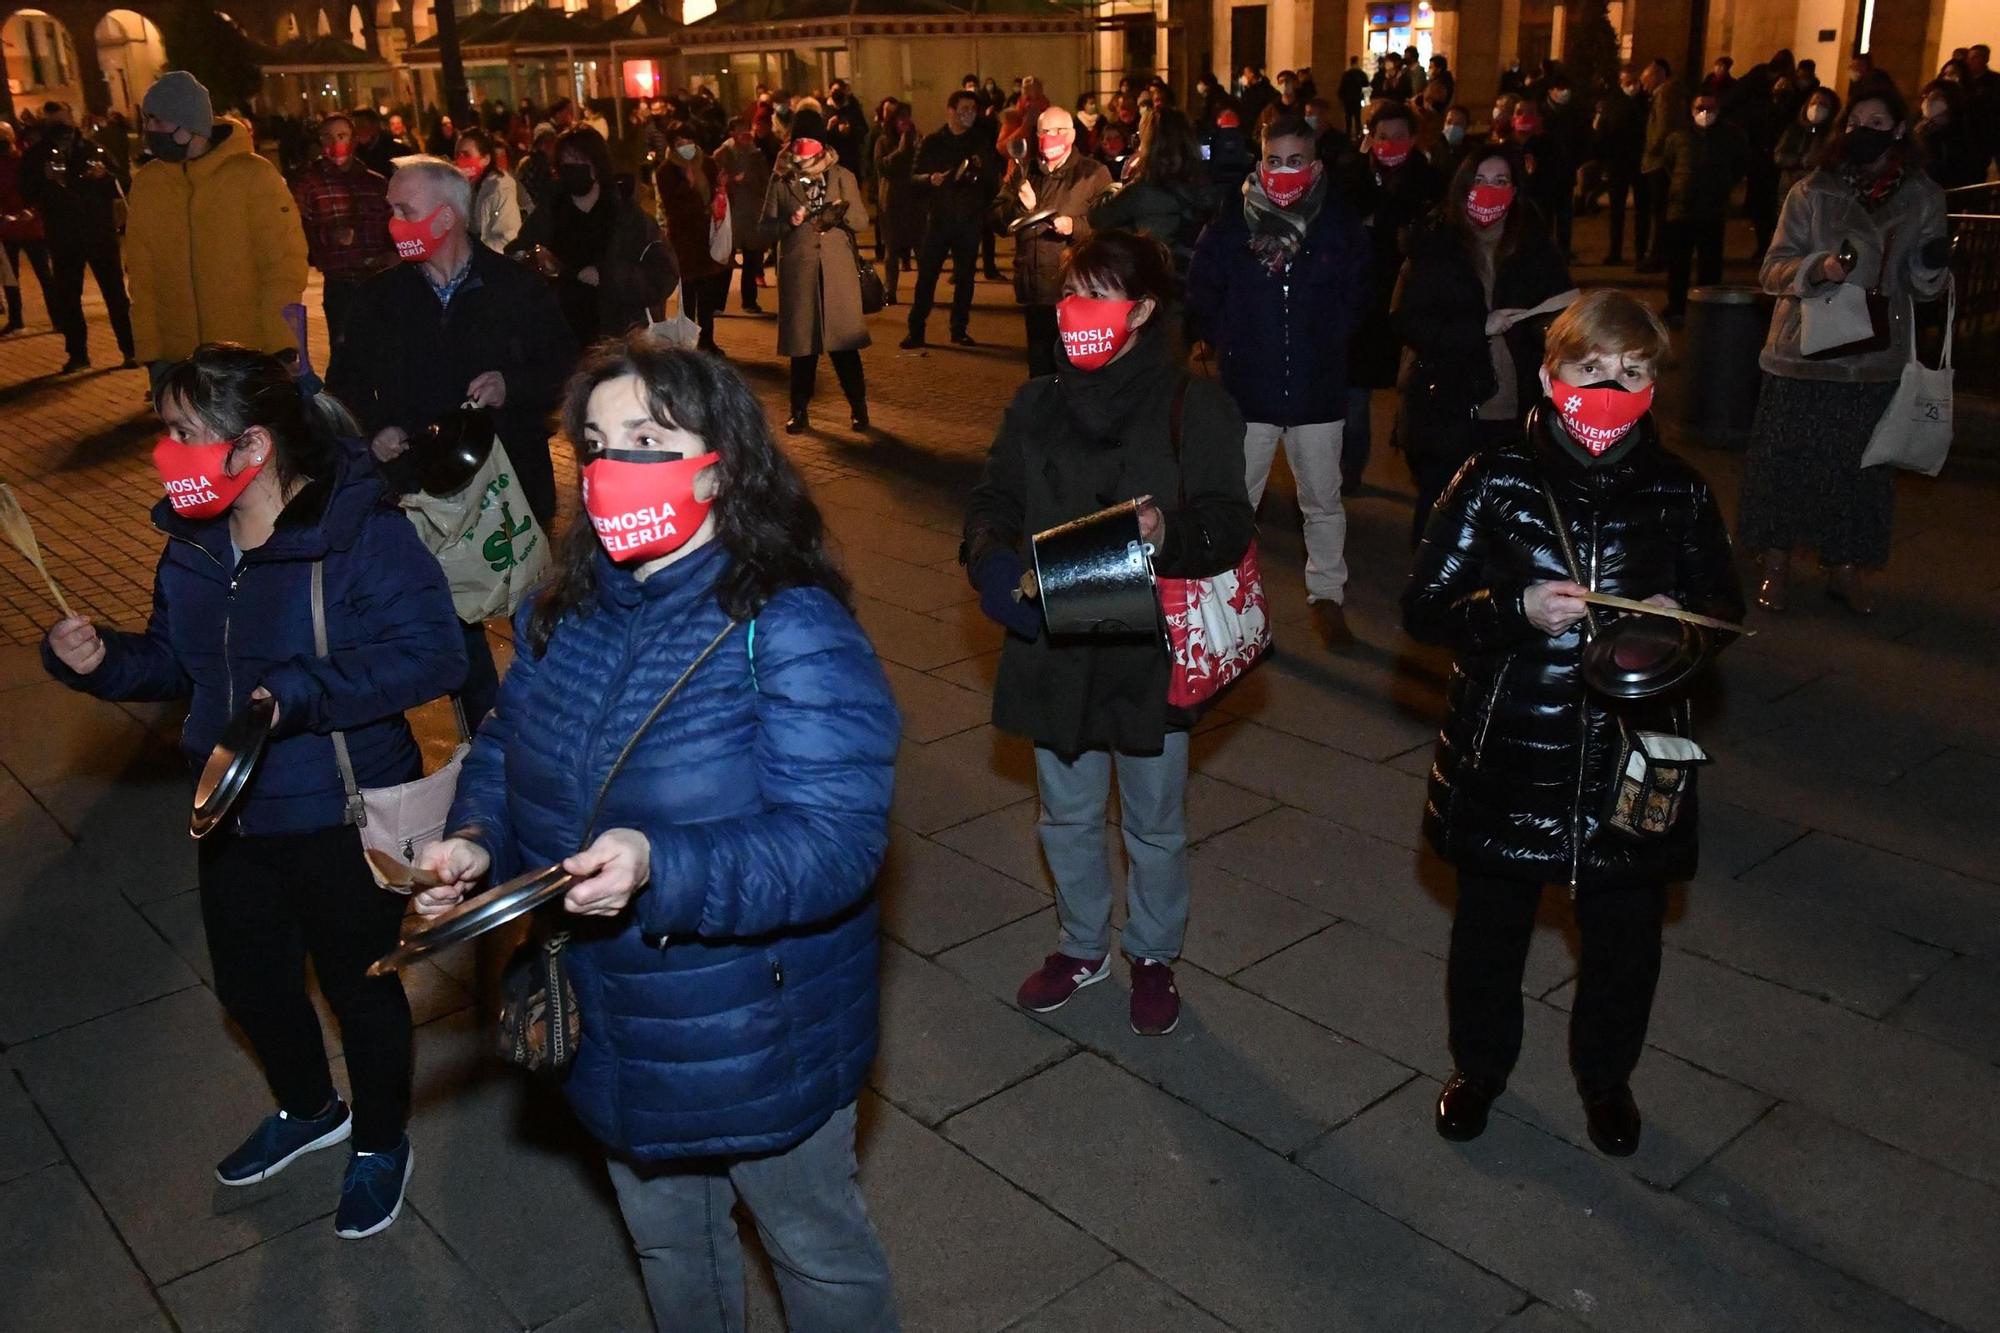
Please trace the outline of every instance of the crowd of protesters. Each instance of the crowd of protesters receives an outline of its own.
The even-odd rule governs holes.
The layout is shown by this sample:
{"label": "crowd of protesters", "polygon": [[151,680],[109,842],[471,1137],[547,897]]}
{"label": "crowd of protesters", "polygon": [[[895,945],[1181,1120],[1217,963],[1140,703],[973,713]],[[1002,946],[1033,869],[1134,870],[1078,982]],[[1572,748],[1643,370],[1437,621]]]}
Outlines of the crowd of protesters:
{"label": "crowd of protesters", "polygon": [[[422,914],[444,913],[482,881],[562,859],[572,917],[603,919],[568,946],[586,1003],[570,1101],[602,1143],[661,1326],[740,1326],[742,1280],[732,1200],[784,1251],[779,1283],[794,1327],[894,1328],[887,1266],[854,1186],[854,1103],[875,1045],[875,872],[883,858],[897,716],[809,497],[716,331],[731,297],[790,364],[788,433],[807,432],[823,354],[865,435],[870,314],[908,295],[901,350],[926,355],[939,281],[952,270],[946,336],[967,348],[975,283],[1008,256],[1029,368],[968,499],[961,558],[982,611],[1004,631],[993,721],[1035,744],[1041,846],[1056,882],[1058,945],[1019,987],[1023,1008],[1051,1011],[1132,957],[1131,1028],[1166,1034],[1181,1016],[1173,971],[1188,920],[1187,743],[1202,707],[1170,705],[1157,637],[1082,642],[1053,633],[1023,582],[1029,536],[1127,497],[1161,576],[1203,580],[1244,560],[1278,449],[1297,483],[1309,624],[1329,652],[1349,647],[1345,505],[1369,465],[1377,394],[1394,390],[1393,439],[1416,485],[1404,626],[1455,655],[1423,828],[1459,876],[1447,1024],[1455,1068],[1435,1111],[1445,1138],[1477,1136],[1520,1051],[1520,976],[1543,882],[1568,882],[1583,940],[1571,1054],[1593,1143],[1615,1156],[1636,1150],[1642,1122],[1630,1088],[1659,971],[1666,884],[1694,873],[1694,818],[1632,843],[1610,827],[1625,723],[1676,731],[1674,709],[1610,709],[1579,683],[1595,590],[1737,620],[1745,601],[1708,483],[1663,445],[1649,409],[1692,283],[1719,279],[1730,216],[1747,215],[1774,318],[1740,521],[1767,610],[1784,609],[1791,552],[1816,550],[1836,596],[1860,614],[1890,538],[1888,473],[1857,465],[1913,338],[1909,301],[1936,298],[1948,279],[1942,190],[1985,180],[2000,144],[2000,81],[1980,45],[1956,54],[1912,102],[1859,56],[1841,98],[1789,54],[1687,83],[1660,59],[1579,87],[1559,65],[1505,71],[1490,117],[1471,114],[1445,55],[1353,59],[1324,96],[1311,69],[1142,80],[1055,104],[1039,80],[966,77],[935,107],[769,88],[734,108],[704,88],[629,107],[489,103],[468,124],[368,108],[256,125],[219,113],[192,75],[167,73],[145,95],[141,133],[52,104],[0,137],[9,333],[23,325],[15,265],[34,271],[74,372],[90,365],[81,278],[99,283],[124,367],[149,371],[167,542],[147,634],[59,622],[44,655],[57,679],[105,698],[192,699],[184,746],[197,766],[246,699],[269,706],[274,736],[261,783],[200,864],[217,991],[265,1069],[278,1109],[216,1171],[226,1186],[266,1179],[306,1152],[353,1140],[335,1226],[360,1238],[394,1223],[409,1175],[410,1015],[398,981],[362,975],[399,929],[360,852],[356,786],[407,782],[419,769],[403,710],[452,692],[472,734],[447,837],[419,851]],[[413,540],[390,503],[428,492],[426,441],[473,411],[507,461],[467,521],[499,502],[498,573],[539,540],[547,578],[475,605],[439,545]],[[1801,300],[1853,279],[1892,298],[1885,345],[1828,361],[1800,353]],[[1664,309],[1575,281],[1574,218],[1608,208],[1611,262],[1665,274]],[[302,981],[306,955],[344,1028],[354,1107],[335,1095]],[[1130,868],[1128,920],[1114,939],[1105,837],[1114,774]],[[583,516],[557,535],[556,420],[578,454]],[[320,270],[330,346],[322,384],[302,333],[307,266]],[[502,680],[484,624],[511,612],[516,657]]]}

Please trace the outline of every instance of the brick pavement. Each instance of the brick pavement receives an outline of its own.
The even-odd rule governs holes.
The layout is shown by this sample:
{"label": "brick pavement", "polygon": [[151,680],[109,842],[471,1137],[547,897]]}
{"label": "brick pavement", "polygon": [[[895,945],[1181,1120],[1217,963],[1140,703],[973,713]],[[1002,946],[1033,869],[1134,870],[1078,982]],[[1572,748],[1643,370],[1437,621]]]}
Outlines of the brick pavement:
{"label": "brick pavement", "polygon": [[[2000,1329],[2000,1137],[1989,1111],[2000,1099],[2000,845],[1990,795],[2000,784],[2000,552],[1991,529],[1997,479],[1956,463],[1938,483],[1905,479],[1883,615],[1861,622],[1812,596],[1725,655],[1702,701],[1703,736],[1718,759],[1704,792],[1702,875],[1674,896],[1661,998],[1636,1089],[1649,1117],[1645,1147],[1626,1163],[1590,1151],[1562,1060],[1576,943],[1552,900],[1525,978],[1528,1049],[1485,1139],[1455,1148],[1431,1135],[1425,1110],[1447,1068],[1440,1003],[1451,881],[1415,837],[1441,663],[1400,636],[1394,606],[1406,553],[1409,480],[1383,448],[1351,510],[1353,652],[1328,657],[1306,637],[1295,510],[1281,481],[1262,529],[1281,651],[1203,725],[1190,792],[1196,903],[1181,977],[1188,1010],[1172,1038],[1137,1039],[1124,1026],[1122,979],[1038,1019],[1007,1002],[1053,934],[1026,750],[986,724],[996,644],[954,566],[958,513],[1001,400],[1018,380],[1018,332],[1003,289],[984,284],[974,334],[1008,347],[899,356],[896,311],[878,318],[868,364],[880,437],[862,443],[840,428],[785,442],[813,480],[906,720],[884,904],[883,1050],[863,1105],[862,1176],[912,1331],[1037,1330],[1775,1330]],[[255,1191],[218,1191],[205,1175],[263,1100],[255,1070],[228,1035],[210,989],[169,708],[100,705],[47,683],[25,645],[0,653],[0,1192],[1,1324],[32,1329],[641,1329],[646,1316],[601,1168],[548,1096],[495,1065],[471,1005],[477,960],[460,953],[411,974],[419,1063],[412,1206],[382,1239],[343,1246],[327,1226],[338,1163],[311,1161]],[[61,353],[43,333],[0,343],[0,474],[25,484],[65,579],[97,613],[136,624],[154,556],[136,374],[31,384]],[[727,318],[719,336],[779,416],[784,382],[767,326]],[[0,595],[17,643],[48,615],[8,551]],[[1733,510],[1738,457],[1685,442]],[[752,1328],[778,1328],[768,1275],[755,1266]],[[845,423],[829,373],[819,419]]]}

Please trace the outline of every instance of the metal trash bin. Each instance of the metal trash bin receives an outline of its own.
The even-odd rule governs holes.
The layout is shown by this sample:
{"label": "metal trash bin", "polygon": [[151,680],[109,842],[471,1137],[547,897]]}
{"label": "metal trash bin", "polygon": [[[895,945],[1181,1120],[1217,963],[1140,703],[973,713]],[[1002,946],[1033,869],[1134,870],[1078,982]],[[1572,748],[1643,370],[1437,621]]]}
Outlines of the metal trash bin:
{"label": "metal trash bin", "polygon": [[1695,287],[1688,295],[1689,307],[1680,359],[1682,375],[1677,414],[1684,425],[1713,434],[1747,435],[1753,427],[1762,380],[1758,358],[1767,330],[1772,308],[1759,289],[1749,286],[1719,285]]}

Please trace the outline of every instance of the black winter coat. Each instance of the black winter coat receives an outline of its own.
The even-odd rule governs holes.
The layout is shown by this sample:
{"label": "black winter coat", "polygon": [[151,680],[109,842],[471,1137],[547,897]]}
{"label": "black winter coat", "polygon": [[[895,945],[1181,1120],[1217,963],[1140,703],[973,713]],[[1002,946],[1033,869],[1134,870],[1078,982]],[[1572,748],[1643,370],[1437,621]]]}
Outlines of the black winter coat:
{"label": "black winter coat", "polygon": [[[1550,638],[1527,620],[1522,597],[1529,584],[1571,578],[1542,488],[1545,479],[1556,495],[1588,587],[1636,599],[1664,592],[1690,610],[1735,621],[1743,615],[1743,597],[1724,521],[1707,483],[1694,469],[1659,444],[1650,415],[1635,426],[1645,437],[1615,463],[1587,468],[1549,435],[1556,427],[1543,407],[1530,416],[1526,439],[1477,455],[1461,470],[1433,512],[1402,599],[1405,627],[1416,639],[1449,647],[1456,655],[1447,688],[1448,711],[1439,736],[1424,815],[1424,832],[1440,856],[1464,870],[1593,888],[1656,884],[1687,879],[1696,869],[1698,812],[1691,793],[1673,830],[1656,840],[1636,841],[1603,827],[1620,735],[1610,703],[1587,692],[1579,674],[1584,640],[1580,626]],[[1685,709],[1657,700],[1617,706],[1631,725],[1686,734]]]}
{"label": "black winter coat", "polygon": [[[1151,494],[1166,516],[1163,547],[1153,561],[1157,574],[1174,577],[1204,577],[1234,568],[1254,536],[1255,522],[1245,483],[1242,418],[1226,392],[1202,378],[1188,382],[1183,416],[1180,467],[1174,463],[1170,411],[1182,373],[1169,357],[1169,341],[1156,318],[1127,355],[1096,373],[1071,370],[1027,382],[1009,406],[970,501],[962,553],[969,571],[997,549],[1026,554],[1031,535],[1136,496]],[[994,725],[1067,755],[1105,748],[1140,755],[1161,753],[1169,726],[1185,726],[1188,718],[1167,706],[1168,658],[1162,636],[1021,639],[1010,632],[1004,644],[994,699]]]}
{"label": "black winter coat", "polygon": [[1395,386],[1403,347],[1394,330],[1390,310],[1398,273],[1407,254],[1411,230],[1436,207],[1444,192],[1445,180],[1427,158],[1415,151],[1396,168],[1385,168],[1371,158],[1352,153],[1352,162],[1343,160],[1342,187],[1354,211],[1363,218],[1370,256],[1366,277],[1367,293],[1362,317],[1350,343],[1349,381],[1352,386],[1379,389]]}

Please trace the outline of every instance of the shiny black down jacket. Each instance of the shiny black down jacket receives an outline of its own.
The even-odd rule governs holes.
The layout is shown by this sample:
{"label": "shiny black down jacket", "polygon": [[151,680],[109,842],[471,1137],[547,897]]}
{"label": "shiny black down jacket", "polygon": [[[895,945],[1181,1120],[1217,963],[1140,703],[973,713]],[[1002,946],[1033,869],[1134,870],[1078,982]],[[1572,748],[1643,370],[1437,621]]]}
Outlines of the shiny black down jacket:
{"label": "shiny black down jacket", "polygon": [[[1649,416],[1638,424],[1643,440],[1615,463],[1586,468],[1549,436],[1550,420],[1537,408],[1523,440],[1475,456],[1462,468],[1432,515],[1402,600],[1406,629],[1419,640],[1444,645],[1456,653],[1427,798],[1423,829],[1440,856],[1465,870],[1594,888],[1652,884],[1687,879],[1695,871],[1697,810],[1691,793],[1676,826],[1663,837],[1639,842],[1602,826],[1619,743],[1618,724],[1604,697],[1587,693],[1581,677],[1582,627],[1551,638],[1530,624],[1523,607],[1523,591],[1533,583],[1570,577],[1541,483],[1547,479],[1562,508],[1586,585],[1637,600],[1664,592],[1689,609],[1734,621],[1743,614],[1743,597],[1723,519],[1706,480],[1659,444]],[[1686,733],[1685,709],[1656,699],[1618,707],[1632,726]]]}

